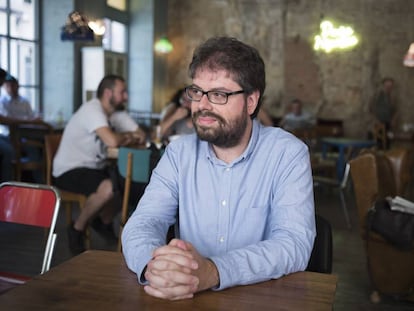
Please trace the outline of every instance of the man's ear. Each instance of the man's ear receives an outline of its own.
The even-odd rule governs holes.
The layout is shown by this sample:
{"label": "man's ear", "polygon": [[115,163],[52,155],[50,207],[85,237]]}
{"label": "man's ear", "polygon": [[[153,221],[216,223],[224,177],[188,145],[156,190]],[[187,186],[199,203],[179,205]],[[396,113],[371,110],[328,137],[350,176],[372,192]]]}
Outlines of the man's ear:
{"label": "man's ear", "polygon": [[252,115],[256,109],[260,96],[260,94],[258,90],[255,91],[247,97],[247,110],[249,115]]}

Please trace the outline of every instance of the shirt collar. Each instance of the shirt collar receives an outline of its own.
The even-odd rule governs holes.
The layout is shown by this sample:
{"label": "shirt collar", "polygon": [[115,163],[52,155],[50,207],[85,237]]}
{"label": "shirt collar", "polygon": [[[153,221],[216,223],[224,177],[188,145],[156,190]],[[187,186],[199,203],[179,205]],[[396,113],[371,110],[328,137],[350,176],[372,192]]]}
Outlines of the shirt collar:
{"label": "shirt collar", "polygon": [[254,150],[258,140],[260,131],[261,125],[256,119],[253,119],[252,129],[252,133],[247,147],[244,151],[240,156],[230,163],[226,163],[216,157],[215,153],[210,143],[203,141],[201,141],[202,148],[208,160],[214,164],[228,166],[226,167],[231,167],[244,160],[250,157],[251,154]]}

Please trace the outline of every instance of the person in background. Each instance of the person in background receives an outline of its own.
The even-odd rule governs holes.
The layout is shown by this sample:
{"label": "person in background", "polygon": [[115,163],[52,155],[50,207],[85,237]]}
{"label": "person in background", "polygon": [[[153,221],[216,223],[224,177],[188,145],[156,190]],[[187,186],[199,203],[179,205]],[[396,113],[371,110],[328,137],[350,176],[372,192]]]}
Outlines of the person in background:
{"label": "person in background", "polygon": [[375,94],[370,104],[370,111],[374,118],[376,122],[381,123],[384,125],[386,133],[386,148],[388,148],[390,144],[389,135],[387,134],[396,128],[398,99],[395,93],[395,83],[394,78],[386,77],[382,79],[380,88]]}
{"label": "person in background", "polygon": [[293,131],[303,129],[310,128],[316,124],[316,120],[314,116],[309,112],[303,109],[303,104],[301,100],[297,99],[293,99],[289,104],[289,109],[288,113],[284,115],[284,116],[280,122],[279,126],[288,131]]}
{"label": "person in background", "polygon": [[273,126],[274,124],[274,123],[271,117],[262,105],[258,113],[257,118],[259,122],[266,126]]}
{"label": "person in background", "polygon": [[377,122],[380,122],[384,124],[387,130],[389,130],[395,125],[397,114],[397,100],[396,95],[394,92],[395,86],[395,82],[393,78],[387,77],[381,81],[381,87],[374,96],[370,106],[370,111],[374,116]]}
{"label": "person in background", "polygon": [[[0,181],[8,181],[13,179],[12,162],[15,156],[15,152],[9,137],[9,127],[6,125],[24,120],[32,120],[36,119],[35,115],[28,100],[19,94],[19,83],[17,79],[9,75],[5,79],[4,85],[7,95],[0,96],[0,124],[0,143],[1,165],[1,174]],[[36,148],[27,148],[24,150],[28,155],[28,157],[34,160],[39,160],[41,156],[40,151]],[[35,176],[36,182],[41,182],[40,171],[39,176]]]}
{"label": "person in background", "polygon": [[[76,111],[68,122],[63,133],[62,139],[53,162],[53,174],[56,186],[64,190],[83,194],[87,196],[86,206],[81,211],[79,216],[68,229],[69,247],[74,255],[84,251],[84,232],[88,223],[92,221],[92,227],[99,233],[106,237],[115,238],[112,221],[117,211],[116,207],[120,206],[117,195],[117,169],[109,166],[106,160],[106,148],[124,146],[131,144],[144,143],[145,139],[145,134],[133,120],[126,113],[122,113],[125,109],[125,104],[128,98],[125,80],[121,76],[107,75],[101,81],[97,90],[97,97],[84,104]],[[113,128],[123,131],[121,132],[115,131]],[[115,113],[115,117],[111,118]]]}
{"label": "person in background", "polygon": [[7,73],[4,69],[0,68],[0,87],[2,86],[6,79],[7,75]]}
{"label": "person in background", "polygon": [[[304,143],[289,133],[277,127],[265,127],[256,120],[265,88],[265,68],[263,60],[256,49],[230,37],[215,37],[205,41],[195,51],[188,71],[193,83],[186,88],[186,94],[192,102],[191,111],[196,133],[185,136],[168,144],[136,209],[129,219],[123,231],[122,240],[123,251],[128,267],[137,274],[138,281],[149,295],[172,300],[191,298],[197,292],[210,289],[219,290],[238,285],[257,283],[306,269],[312,249],[315,236],[315,220],[312,175],[308,149]],[[176,223],[178,236],[166,244],[166,234],[169,227]]]}
{"label": "person in background", "polygon": [[185,89],[180,89],[174,96],[172,101],[167,105],[165,113],[162,114],[165,116],[161,119],[160,126],[161,136],[165,138],[174,135],[180,135],[191,134],[195,132],[191,116],[191,102],[185,94]]}

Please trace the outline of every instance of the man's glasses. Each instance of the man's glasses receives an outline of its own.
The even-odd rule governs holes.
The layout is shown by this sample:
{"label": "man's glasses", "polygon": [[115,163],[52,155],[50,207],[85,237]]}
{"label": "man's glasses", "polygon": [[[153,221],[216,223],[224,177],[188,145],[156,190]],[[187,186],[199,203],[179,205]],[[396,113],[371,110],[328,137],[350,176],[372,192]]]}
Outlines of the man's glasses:
{"label": "man's glasses", "polygon": [[228,101],[228,96],[244,93],[244,90],[234,91],[236,92],[213,91],[215,90],[209,91],[204,91],[200,89],[193,86],[189,86],[185,88],[185,92],[188,98],[193,101],[197,102],[201,101],[202,97],[206,94],[208,99],[212,104],[222,105],[226,104]]}

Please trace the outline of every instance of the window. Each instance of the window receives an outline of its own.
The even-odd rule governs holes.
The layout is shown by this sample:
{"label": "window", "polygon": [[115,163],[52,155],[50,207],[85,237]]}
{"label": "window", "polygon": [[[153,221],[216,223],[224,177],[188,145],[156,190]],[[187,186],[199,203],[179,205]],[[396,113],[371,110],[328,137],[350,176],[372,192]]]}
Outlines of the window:
{"label": "window", "polygon": [[126,11],[126,0],[107,0],[107,5],[118,10],[122,11]]}
{"label": "window", "polygon": [[19,91],[20,95],[26,97],[31,104],[34,111],[40,111],[39,102],[38,56],[39,45],[37,31],[37,12],[38,0],[0,0],[0,67],[8,71],[10,75],[16,77],[19,81],[20,87]]}
{"label": "window", "polygon": [[127,28],[125,24],[105,18],[104,20],[105,24],[105,32],[102,43],[105,50],[107,50],[121,53],[125,53],[127,49]]}

